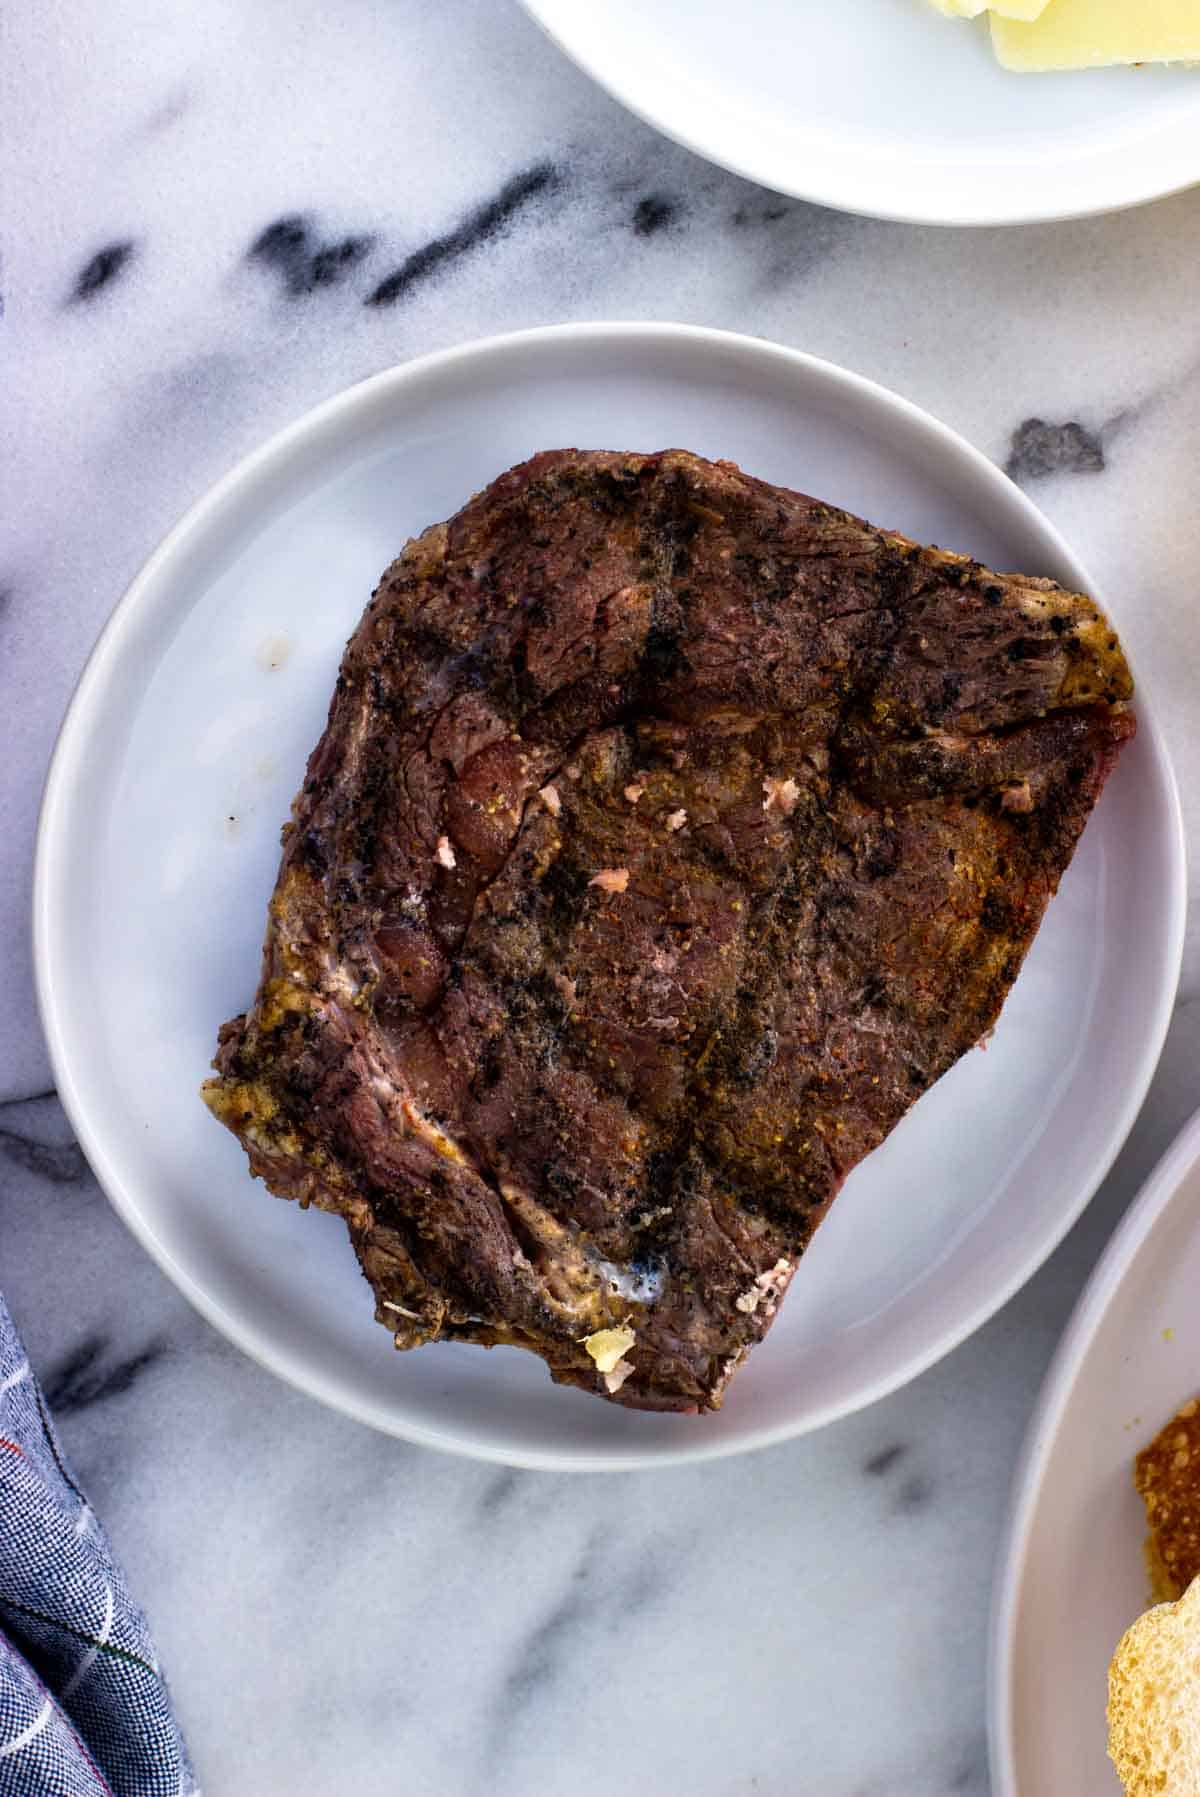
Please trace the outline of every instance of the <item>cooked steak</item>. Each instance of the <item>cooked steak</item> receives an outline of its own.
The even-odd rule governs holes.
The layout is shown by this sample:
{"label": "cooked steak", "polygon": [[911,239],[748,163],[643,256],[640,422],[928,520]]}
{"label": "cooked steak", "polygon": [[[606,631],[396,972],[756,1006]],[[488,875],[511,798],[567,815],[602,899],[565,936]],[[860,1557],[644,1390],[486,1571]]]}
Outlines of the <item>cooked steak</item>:
{"label": "cooked steak", "polygon": [[274,1192],[341,1213],[397,1347],[450,1339],[533,1348],[557,1379],[641,1408],[716,1408],[732,1371],[767,1330],[804,1249],[842,1181],[928,1087],[991,1028],[1107,774],[1133,730],[1130,677],[1112,630],[1091,602],[1044,579],[1002,575],[682,451],[651,456],[563,451],[537,455],[407,546],[385,576],[346,651],[328,720],[292,810],[253,1009],[224,1026],[207,1100]]}

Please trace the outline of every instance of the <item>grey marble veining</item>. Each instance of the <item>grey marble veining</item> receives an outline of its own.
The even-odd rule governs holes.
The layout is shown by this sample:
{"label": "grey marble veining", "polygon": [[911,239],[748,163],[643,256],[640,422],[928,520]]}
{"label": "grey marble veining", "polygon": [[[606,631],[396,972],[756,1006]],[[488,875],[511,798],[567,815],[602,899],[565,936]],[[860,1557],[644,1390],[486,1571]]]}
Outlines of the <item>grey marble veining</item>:
{"label": "grey marble veining", "polygon": [[101,624],[147,553],[193,499],[243,453],[319,399],[393,361],[485,333],[566,318],[675,318],[756,332],[844,362],[923,403],[1010,469],[1068,535],[1109,595],[1178,762],[1191,844],[1200,843],[1195,717],[1200,628],[1196,446],[1200,438],[1200,191],[1114,218],[1023,230],[941,233],[840,216],[756,189],[655,136],[575,72],[509,0],[174,0],[45,0],[5,16],[0,452],[0,950],[7,978],[1,1040],[0,1279],[59,1412],[68,1446],[151,1610],[209,1797],[405,1792],[446,1797],[691,1791],[706,1797],[925,1797],[986,1791],[983,1692],[986,1603],[1009,1477],[1039,1378],[1079,1286],[1137,1184],[1200,1096],[1200,956],[1193,912],[1181,1002],[1150,1102],[1105,1190],[1043,1273],[976,1338],[904,1392],[817,1436],[748,1460],[644,1477],[566,1480],[445,1460],[371,1435],[278,1384],[213,1335],[134,1245],[100,1195],[57,1109],[32,1001],[26,935],[35,803],[68,693]]}

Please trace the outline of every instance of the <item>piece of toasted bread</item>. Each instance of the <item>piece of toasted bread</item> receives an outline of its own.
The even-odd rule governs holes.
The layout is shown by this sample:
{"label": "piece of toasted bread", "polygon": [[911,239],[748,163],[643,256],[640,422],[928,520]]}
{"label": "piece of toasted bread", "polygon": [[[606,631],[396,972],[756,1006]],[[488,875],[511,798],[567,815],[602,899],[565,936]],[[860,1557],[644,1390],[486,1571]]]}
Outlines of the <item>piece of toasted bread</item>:
{"label": "piece of toasted bread", "polygon": [[1177,1602],[1158,1605],[1142,1615],[1124,1635],[1110,1666],[1108,1703],[1109,1753],[1129,1797],[1191,1797],[1200,1793],[1200,1582],[1198,1578]]}
{"label": "piece of toasted bread", "polygon": [[1185,1405],[1138,1456],[1135,1465],[1135,1484],[1144,1501],[1150,1533],[1146,1553],[1156,1600],[1176,1600],[1200,1574],[1200,1399],[1193,1399]]}

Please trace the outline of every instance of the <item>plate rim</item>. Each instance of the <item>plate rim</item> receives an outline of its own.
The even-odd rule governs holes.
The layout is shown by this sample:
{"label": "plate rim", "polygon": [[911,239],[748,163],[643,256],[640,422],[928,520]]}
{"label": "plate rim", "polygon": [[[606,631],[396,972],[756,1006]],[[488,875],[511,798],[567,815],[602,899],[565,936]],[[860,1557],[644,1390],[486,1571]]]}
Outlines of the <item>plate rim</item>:
{"label": "plate rim", "polygon": [[1173,1011],[1182,960],[1187,896],[1184,827],[1177,783],[1151,698],[1139,681],[1139,733],[1149,742],[1166,809],[1170,877],[1164,899],[1168,948],[1165,977],[1148,1017],[1143,1056],[1115,1128],[1092,1174],[1006,1282],[932,1334],[924,1349],[864,1386],[851,1400],[832,1398],[806,1417],[760,1429],[746,1438],[683,1441],[667,1450],[527,1450],[469,1440],[380,1412],[322,1375],[293,1367],[288,1357],[205,1291],[164,1246],[111,1165],[101,1130],[94,1129],[77,1088],[55,971],[52,915],[57,863],[64,851],[58,819],[67,803],[74,766],[88,744],[89,713],[103,698],[110,668],[159,585],[239,490],[333,422],[384,394],[441,370],[535,346],[606,344],[625,338],[731,349],[800,371],[897,417],[951,453],[1004,496],[1102,604],[1106,603],[1080,561],[1045,514],[983,452],[923,408],[868,377],[802,350],[743,333],[664,321],[600,321],[539,326],[475,339],[389,366],[316,404],[250,451],[193,502],[139,568],[103,626],[67,705],[49,763],[38,817],[32,898],[33,958],[37,1001],[60,1101],[104,1193],[137,1241],[208,1321],[251,1358],[304,1393],[392,1436],[493,1463],[549,1471],[626,1471],[721,1459],[769,1447],[815,1431],[900,1389],[962,1343],[1009,1301],[1056,1248],[1105,1179],[1140,1110],[1158,1062]]}
{"label": "plate rim", "polygon": [[1019,1453],[997,1555],[988,1630],[987,1703],[990,1778],[994,1797],[1022,1797],[1015,1777],[1013,1697],[1016,1626],[1031,1537],[1051,1457],[1061,1425],[1100,1328],[1134,1261],[1177,1199],[1187,1179],[1200,1162],[1200,1106],[1188,1118],[1156,1162],[1108,1242],[1075,1303],[1043,1379]]}
{"label": "plate rim", "polygon": [[[692,130],[668,122],[640,99],[633,99],[614,71],[567,39],[556,0],[519,0],[529,18],[578,70],[642,123],[704,160],[769,190],[843,213],[890,222],[958,228],[982,228],[1065,222],[1117,213],[1179,194],[1200,183],[1200,154],[1191,173],[1171,172],[1133,183],[1129,191],[1110,199],[1103,196],[1037,204],[1040,188],[1031,171],[1020,189],[1033,203],[1019,200],[1010,205],[984,202],[973,208],[939,206],[935,198],[926,205],[872,199],[866,185],[853,179],[840,184],[838,158],[812,161],[813,177],[799,183],[753,153],[731,154],[723,147],[720,154]],[[1180,137],[1187,148],[1187,135],[1164,124],[1147,136],[1150,143],[1161,137]],[[1071,159],[1082,169],[1090,169],[1096,157]],[[926,169],[935,170],[940,164],[931,161]]]}

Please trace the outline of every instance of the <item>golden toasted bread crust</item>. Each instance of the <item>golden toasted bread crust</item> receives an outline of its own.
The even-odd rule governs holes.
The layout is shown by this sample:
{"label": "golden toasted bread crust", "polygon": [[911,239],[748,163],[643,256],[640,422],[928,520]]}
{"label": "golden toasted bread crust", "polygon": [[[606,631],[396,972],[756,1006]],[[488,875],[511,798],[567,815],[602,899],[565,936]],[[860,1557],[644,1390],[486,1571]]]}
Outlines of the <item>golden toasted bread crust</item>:
{"label": "golden toasted bread crust", "polygon": [[1109,1754],[1125,1788],[1126,1797],[1195,1797],[1200,1790],[1200,1579],[1177,1602],[1158,1605],[1139,1618],[1123,1637],[1110,1666],[1108,1708]]}

